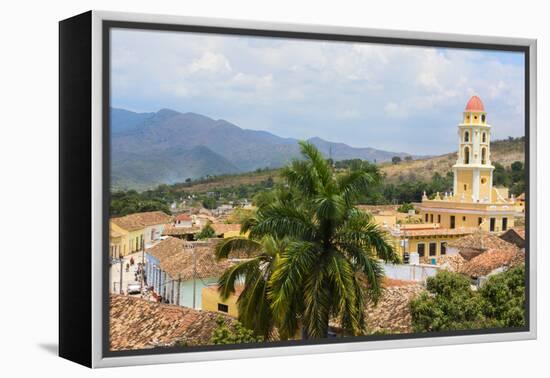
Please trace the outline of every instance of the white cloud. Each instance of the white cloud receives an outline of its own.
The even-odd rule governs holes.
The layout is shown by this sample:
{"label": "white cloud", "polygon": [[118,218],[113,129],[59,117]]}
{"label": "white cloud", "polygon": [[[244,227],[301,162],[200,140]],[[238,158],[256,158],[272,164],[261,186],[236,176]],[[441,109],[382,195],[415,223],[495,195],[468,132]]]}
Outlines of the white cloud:
{"label": "white cloud", "polygon": [[[405,46],[242,37],[187,33],[115,31],[112,38],[113,96],[114,105],[147,111],[154,111],[164,107],[172,107],[180,111],[192,111],[229,120],[242,120],[239,126],[247,128],[266,128],[282,136],[305,137],[318,136],[355,145],[399,148],[416,153],[425,146],[432,145],[444,151],[454,147],[454,130],[469,96],[477,93],[484,101],[497,136],[521,135],[523,118],[523,69],[521,65],[500,61],[496,53],[486,54],[478,50],[442,49]],[[447,145],[429,130],[434,127],[448,127],[451,145]]]}
{"label": "white cloud", "polygon": [[223,73],[231,71],[231,67],[228,60],[223,54],[214,53],[207,51],[199,58],[195,60],[190,64],[189,69],[190,73],[194,73],[203,71],[211,73]]}

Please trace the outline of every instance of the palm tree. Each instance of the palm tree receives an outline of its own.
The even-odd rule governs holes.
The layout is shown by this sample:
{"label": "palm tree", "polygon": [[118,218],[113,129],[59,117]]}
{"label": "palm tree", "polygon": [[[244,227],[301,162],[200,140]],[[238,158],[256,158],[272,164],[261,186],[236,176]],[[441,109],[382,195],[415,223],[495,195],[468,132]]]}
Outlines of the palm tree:
{"label": "palm tree", "polygon": [[245,236],[236,236],[222,241],[216,247],[215,253],[218,260],[230,258],[236,254],[244,253],[247,258],[227,269],[218,281],[220,297],[226,300],[230,295],[235,294],[237,285],[242,285],[243,289],[237,301],[240,322],[247,328],[253,330],[256,335],[263,336],[265,340],[269,339],[274,329],[274,320],[268,296],[269,287],[268,282],[279,261],[281,252],[285,247],[285,241],[274,238],[270,236],[265,236],[257,240],[251,239]]}
{"label": "palm tree", "polygon": [[395,262],[398,258],[384,232],[375,225],[369,215],[355,208],[358,197],[367,191],[374,180],[370,173],[360,167],[338,175],[312,144],[301,141],[300,146],[304,160],[295,160],[283,170],[282,174],[292,195],[282,200],[270,202],[259,208],[255,220],[243,225],[243,230],[249,230],[251,238],[258,239],[268,235],[278,239],[288,238],[289,242],[282,252],[270,277],[268,298],[279,333],[293,336],[301,328],[303,338],[318,338],[328,336],[329,319],[336,318],[345,332],[355,335],[362,334],[365,328],[364,306],[366,300],[377,300],[381,292],[381,279],[384,273],[378,259]]}

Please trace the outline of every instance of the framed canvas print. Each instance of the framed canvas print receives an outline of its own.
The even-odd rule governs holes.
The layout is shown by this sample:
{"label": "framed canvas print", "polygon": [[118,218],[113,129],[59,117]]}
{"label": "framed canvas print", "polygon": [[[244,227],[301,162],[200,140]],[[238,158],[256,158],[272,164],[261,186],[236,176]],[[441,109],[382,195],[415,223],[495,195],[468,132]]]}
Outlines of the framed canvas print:
{"label": "framed canvas print", "polygon": [[536,40],[225,20],[91,11],[60,22],[60,356],[88,366],[99,367],[482,342],[536,338]]}

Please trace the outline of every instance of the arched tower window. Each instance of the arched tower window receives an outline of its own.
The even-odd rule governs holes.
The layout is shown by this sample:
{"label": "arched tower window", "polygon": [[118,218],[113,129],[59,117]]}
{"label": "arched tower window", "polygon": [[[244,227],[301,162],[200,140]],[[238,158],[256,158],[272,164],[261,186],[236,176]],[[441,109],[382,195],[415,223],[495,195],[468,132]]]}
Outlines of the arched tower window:
{"label": "arched tower window", "polygon": [[464,142],[469,142],[469,133],[467,130],[464,134]]}
{"label": "arched tower window", "polygon": [[484,114],[482,114],[481,119],[482,117],[482,122],[485,123],[486,119],[486,115]]}
{"label": "arched tower window", "polygon": [[481,151],[481,164],[486,164],[486,149],[484,146]]}
{"label": "arched tower window", "polygon": [[470,156],[470,151],[469,147],[466,146],[464,149],[464,164],[469,164],[470,157],[469,154]]}
{"label": "arched tower window", "polygon": [[486,134],[484,131],[482,134],[482,143],[486,143]]}

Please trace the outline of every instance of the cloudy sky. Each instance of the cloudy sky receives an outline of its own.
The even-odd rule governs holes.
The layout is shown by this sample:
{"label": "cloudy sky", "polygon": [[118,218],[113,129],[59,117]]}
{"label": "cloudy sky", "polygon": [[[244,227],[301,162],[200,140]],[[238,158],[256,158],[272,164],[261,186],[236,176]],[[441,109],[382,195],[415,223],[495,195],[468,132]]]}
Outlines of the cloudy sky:
{"label": "cloudy sky", "polygon": [[465,105],[471,95],[477,94],[484,102],[495,139],[523,135],[524,100],[523,55],[519,53],[370,44],[170,32],[115,29],[112,33],[112,106],[140,112],[152,112],[166,107],[182,112],[195,112],[217,119],[224,119],[243,128],[269,131],[279,136],[304,139],[317,136],[330,141],[343,142],[356,147],[369,147],[415,154],[435,154],[456,150],[456,128]]}

